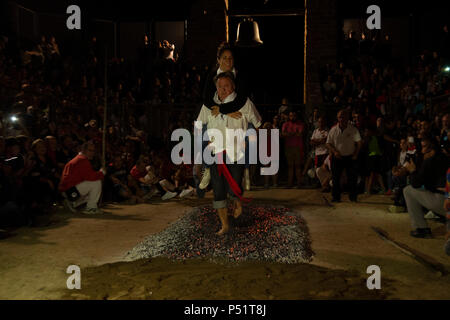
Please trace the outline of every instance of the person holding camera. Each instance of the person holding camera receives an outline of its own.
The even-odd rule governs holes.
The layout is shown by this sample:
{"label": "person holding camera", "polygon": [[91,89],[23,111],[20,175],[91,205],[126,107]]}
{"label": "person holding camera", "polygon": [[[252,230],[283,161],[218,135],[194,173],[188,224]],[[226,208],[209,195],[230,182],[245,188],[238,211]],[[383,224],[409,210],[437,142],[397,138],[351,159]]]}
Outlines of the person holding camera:
{"label": "person holding camera", "polygon": [[6,136],[9,136],[16,137],[20,135],[30,136],[30,135],[27,129],[24,125],[22,120],[22,116],[19,114],[14,114],[9,118],[9,122],[6,123],[5,132]]}
{"label": "person holding camera", "polygon": [[413,229],[410,233],[411,236],[419,238],[431,238],[432,235],[424,216],[426,212],[430,210],[440,216],[445,217],[446,213],[444,207],[446,179],[446,174],[449,164],[447,157],[434,142],[430,137],[423,137],[421,141],[421,151],[423,155],[423,162],[418,168],[412,158],[404,165],[410,176],[410,185],[403,189],[403,193]]}
{"label": "person holding camera", "polygon": [[415,157],[415,149],[412,154],[408,149],[408,142],[406,138],[401,138],[398,153],[396,166],[393,166],[391,170],[391,175],[393,190],[393,195],[394,205],[389,207],[389,211],[393,213],[398,212],[405,212],[406,204],[403,195],[403,188],[407,185],[408,171],[405,166],[409,161]]}
{"label": "person holding camera", "polygon": [[445,199],[444,205],[444,209],[446,212],[446,234],[445,239],[446,237],[446,242],[444,247],[446,254],[450,256],[450,168],[447,170],[446,177]]}

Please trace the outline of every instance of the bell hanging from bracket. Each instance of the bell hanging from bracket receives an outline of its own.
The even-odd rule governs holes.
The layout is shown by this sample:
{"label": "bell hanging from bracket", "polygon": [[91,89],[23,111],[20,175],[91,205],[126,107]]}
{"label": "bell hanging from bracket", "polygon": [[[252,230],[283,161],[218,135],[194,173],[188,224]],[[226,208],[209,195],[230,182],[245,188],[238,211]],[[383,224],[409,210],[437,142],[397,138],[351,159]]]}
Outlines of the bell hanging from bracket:
{"label": "bell hanging from bracket", "polygon": [[243,21],[239,23],[237,31],[237,39],[235,45],[239,47],[255,47],[263,44],[260,38],[259,33],[259,28],[257,23],[253,19],[249,17],[244,19]]}

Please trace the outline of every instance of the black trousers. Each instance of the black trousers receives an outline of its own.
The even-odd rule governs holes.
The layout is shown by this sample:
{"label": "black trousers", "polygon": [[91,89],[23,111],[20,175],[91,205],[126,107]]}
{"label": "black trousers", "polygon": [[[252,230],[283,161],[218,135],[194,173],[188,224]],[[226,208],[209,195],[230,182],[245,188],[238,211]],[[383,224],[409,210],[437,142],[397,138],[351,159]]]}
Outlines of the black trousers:
{"label": "black trousers", "polygon": [[356,202],[357,196],[357,164],[355,160],[352,160],[352,156],[345,156],[340,159],[333,157],[331,162],[332,180],[333,185],[332,188],[332,196],[334,200],[341,200],[341,176],[345,168],[347,177],[347,183],[349,194],[349,199]]}
{"label": "black trousers", "polygon": [[[224,175],[219,175],[218,166],[215,162],[210,168],[211,180],[211,184],[213,189],[214,195],[213,209],[226,208],[227,194],[229,194],[231,199],[237,199],[237,198],[231,189]],[[231,175],[236,182],[240,188],[243,195],[242,181],[243,173],[245,165],[241,164],[234,163],[232,164],[226,164]]]}

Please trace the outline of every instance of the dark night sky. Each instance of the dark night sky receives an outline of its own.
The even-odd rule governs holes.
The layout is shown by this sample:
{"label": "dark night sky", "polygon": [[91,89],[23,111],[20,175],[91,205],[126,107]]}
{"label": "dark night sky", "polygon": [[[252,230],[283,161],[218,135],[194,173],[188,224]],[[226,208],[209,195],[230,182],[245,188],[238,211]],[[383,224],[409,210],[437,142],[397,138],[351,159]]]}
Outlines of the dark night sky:
{"label": "dark night sky", "polygon": [[[113,18],[117,17],[126,18],[145,18],[151,16],[156,16],[182,20],[188,16],[190,7],[194,1],[207,2],[207,0],[181,0],[159,1],[125,0],[127,1],[95,0],[17,0],[17,2],[28,8],[41,12],[49,12],[58,13],[65,12],[66,7],[72,4],[78,4],[88,8],[89,13],[94,17],[99,18]],[[450,17],[450,1],[434,0],[421,1],[401,0],[338,0],[340,11],[340,15],[347,18],[352,17],[358,17],[365,14],[365,10],[369,5],[374,4],[379,5],[382,9],[382,14],[388,16],[403,16],[412,13],[420,14],[424,12],[446,12]],[[280,9],[286,9],[304,8],[304,0],[229,0],[230,9],[234,11],[246,11],[251,10],[256,12],[261,10]]]}
{"label": "dark night sky", "polygon": [[140,19],[152,17],[157,17],[164,19],[182,20],[188,17],[190,8],[192,1],[175,0],[165,1],[156,1],[128,0],[124,1],[98,0],[60,0],[56,1],[52,0],[16,0],[16,2],[26,7],[39,12],[54,13],[65,13],[66,8],[70,5],[75,4],[85,9],[91,17],[96,18],[115,19],[120,17],[122,19]]}

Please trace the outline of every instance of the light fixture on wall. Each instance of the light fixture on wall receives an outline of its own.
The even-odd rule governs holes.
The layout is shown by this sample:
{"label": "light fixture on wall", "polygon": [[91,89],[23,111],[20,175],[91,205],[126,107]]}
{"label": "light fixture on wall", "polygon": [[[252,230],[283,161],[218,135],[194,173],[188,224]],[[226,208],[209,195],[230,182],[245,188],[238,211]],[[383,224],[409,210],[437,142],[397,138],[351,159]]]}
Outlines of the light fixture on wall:
{"label": "light fixture on wall", "polygon": [[237,39],[235,43],[237,47],[255,47],[263,44],[260,38],[259,33],[259,28],[257,23],[251,17],[246,17],[243,21],[239,23],[237,31]]}

